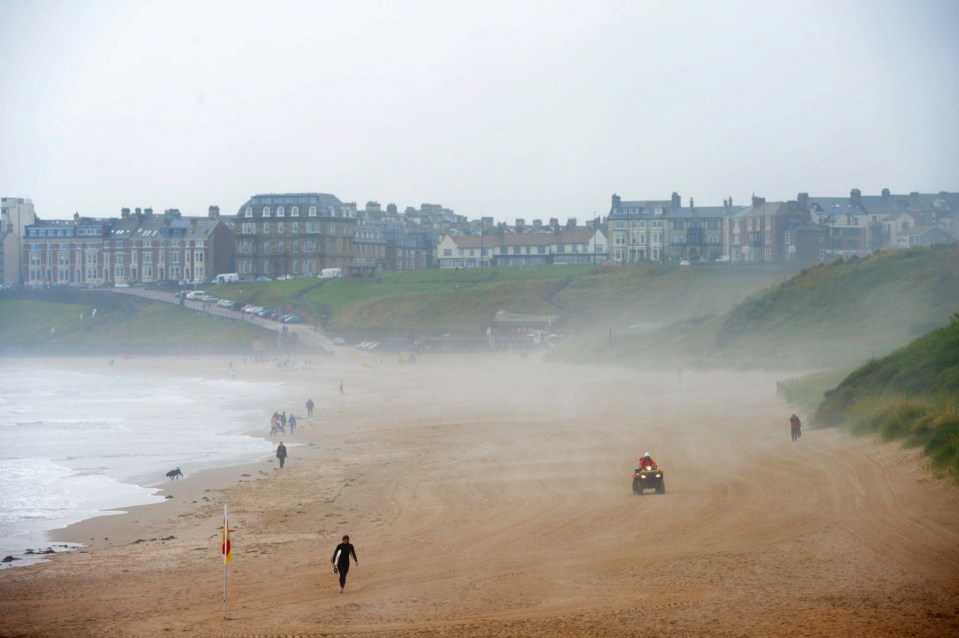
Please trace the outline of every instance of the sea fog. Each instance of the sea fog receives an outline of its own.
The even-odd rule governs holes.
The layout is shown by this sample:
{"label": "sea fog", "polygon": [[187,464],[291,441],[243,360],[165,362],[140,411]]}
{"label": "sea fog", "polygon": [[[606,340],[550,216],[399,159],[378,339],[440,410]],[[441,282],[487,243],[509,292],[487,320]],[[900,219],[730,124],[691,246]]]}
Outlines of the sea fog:
{"label": "sea fog", "polygon": [[213,380],[193,377],[139,376],[126,378],[77,370],[2,365],[3,390],[0,394],[0,558],[11,556],[21,559],[0,566],[21,566],[37,560],[26,551],[42,551],[50,545],[44,533],[87,518],[107,514],[107,510],[162,501],[155,487],[167,479],[165,473],[178,465],[186,476],[198,470],[236,464],[268,457],[275,447],[268,441],[245,434],[260,427],[265,435],[270,427],[264,416],[284,406],[273,405],[280,384],[243,382],[233,379]]}

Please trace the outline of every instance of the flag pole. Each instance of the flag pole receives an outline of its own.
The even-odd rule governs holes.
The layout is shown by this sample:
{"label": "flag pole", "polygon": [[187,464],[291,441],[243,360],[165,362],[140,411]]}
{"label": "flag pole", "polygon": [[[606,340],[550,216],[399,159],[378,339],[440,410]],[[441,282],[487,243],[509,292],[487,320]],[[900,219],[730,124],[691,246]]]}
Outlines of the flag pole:
{"label": "flag pole", "polygon": [[223,567],[223,618],[227,619],[227,567],[231,549],[230,544],[228,523],[227,510],[227,506],[225,503],[224,508],[224,513],[222,539]]}

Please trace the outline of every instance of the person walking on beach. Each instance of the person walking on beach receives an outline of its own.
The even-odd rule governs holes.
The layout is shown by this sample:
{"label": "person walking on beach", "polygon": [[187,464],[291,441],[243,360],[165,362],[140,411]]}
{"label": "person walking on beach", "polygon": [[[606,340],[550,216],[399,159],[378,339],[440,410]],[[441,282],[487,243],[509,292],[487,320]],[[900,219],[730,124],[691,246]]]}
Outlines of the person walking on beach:
{"label": "person walking on beach", "polygon": [[799,418],[796,414],[792,414],[789,420],[790,424],[791,434],[791,438],[794,443],[801,437],[801,422]]}
{"label": "person walking on beach", "polygon": [[342,380],[341,380],[339,384],[339,392],[342,396],[345,392],[344,391],[344,384]]}
{"label": "person walking on beach", "polygon": [[358,567],[358,560],[356,556],[355,549],[351,543],[348,535],[343,535],[341,543],[337,545],[331,557],[331,562],[334,566],[333,570],[335,574],[339,574],[339,581],[342,594],[343,592],[350,565],[350,555]]}
{"label": "person walking on beach", "polygon": [[288,419],[288,423],[291,435],[295,434],[294,433],[297,422],[295,415],[291,414]]}
{"label": "person walking on beach", "polygon": [[306,408],[308,415],[308,417],[311,421],[313,417],[314,403],[312,398],[309,398],[306,403]]}
{"label": "person walking on beach", "polygon": [[279,461],[280,469],[282,469],[284,465],[285,460],[287,456],[287,450],[283,442],[281,441],[276,451],[276,456]]}

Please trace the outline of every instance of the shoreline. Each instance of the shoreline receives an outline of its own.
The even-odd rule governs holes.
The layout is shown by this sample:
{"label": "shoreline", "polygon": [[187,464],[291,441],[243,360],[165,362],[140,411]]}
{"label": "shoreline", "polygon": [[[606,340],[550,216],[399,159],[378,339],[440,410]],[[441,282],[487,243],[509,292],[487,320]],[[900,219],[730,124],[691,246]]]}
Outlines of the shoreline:
{"label": "shoreline", "polygon": [[[3,565],[3,570],[31,567],[71,553],[100,551],[122,545],[146,541],[140,537],[154,524],[165,519],[185,516],[191,507],[207,502],[232,487],[273,476],[276,466],[275,456],[259,460],[239,459],[235,463],[199,468],[181,479],[127,484],[150,491],[163,501],[98,510],[96,514],[64,526],[35,532],[43,537],[17,553],[7,553],[15,559]],[[185,355],[115,360],[111,363],[101,357],[48,357],[6,358],[4,362],[25,367],[54,368],[123,377],[149,376],[233,380],[232,365],[241,371],[246,381],[283,381],[276,373],[286,375],[305,371],[274,368],[272,364],[253,361],[252,357],[216,356],[189,356]],[[313,427],[298,417],[300,422],[292,439],[284,439],[291,454],[301,458],[312,458],[320,455],[301,440],[305,428]],[[237,433],[277,445],[280,439],[271,440],[267,426],[260,427],[251,422]],[[280,385],[280,395],[273,403],[280,409],[290,403],[290,388]]]}

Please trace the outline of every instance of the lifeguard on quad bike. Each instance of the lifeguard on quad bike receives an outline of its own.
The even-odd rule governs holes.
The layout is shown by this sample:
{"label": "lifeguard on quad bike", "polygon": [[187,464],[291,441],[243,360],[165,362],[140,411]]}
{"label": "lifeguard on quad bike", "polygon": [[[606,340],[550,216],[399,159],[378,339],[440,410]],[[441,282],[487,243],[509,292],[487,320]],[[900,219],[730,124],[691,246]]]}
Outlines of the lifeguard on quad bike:
{"label": "lifeguard on quad bike", "polygon": [[657,493],[661,494],[665,493],[664,474],[647,451],[640,459],[639,466],[634,471],[633,475],[632,487],[633,493],[641,495],[645,489],[654,489]]}

